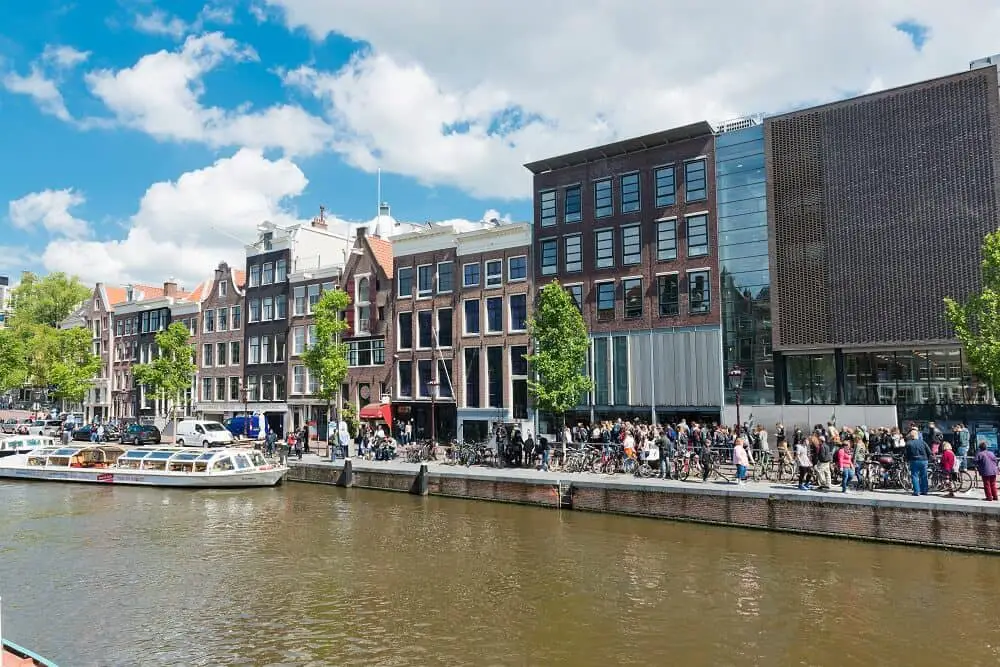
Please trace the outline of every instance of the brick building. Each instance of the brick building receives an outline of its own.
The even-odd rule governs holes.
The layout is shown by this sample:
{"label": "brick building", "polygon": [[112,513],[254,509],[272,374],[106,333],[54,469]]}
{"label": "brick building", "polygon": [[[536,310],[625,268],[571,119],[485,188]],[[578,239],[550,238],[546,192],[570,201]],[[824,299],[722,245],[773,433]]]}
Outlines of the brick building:
{"label": "brick building", "polygon": [[717,419],[722,403],[721,344],[713,129],[706,121],[693,124],[526,164],[534,176],[535,214],[533,248],[535,278],[539,286],[552,279],[563,284],[580,307],[592,339],[588,372],[595,382],[595,390],[576,414],[584,419],[630,416],[661,420],[682,416]]}
{"label": "brick building", "polygon": [[244,349],[243,320],[245,272],[229,266],[225,261],[215,269],[213,278],[207,282],[201,294],[200,309],[200,329],[197,320],[189,327],[196,338],[198,374],[198,398],[194,411],[205,419],[219,421],[243,412],[244,406],[242,399]]}

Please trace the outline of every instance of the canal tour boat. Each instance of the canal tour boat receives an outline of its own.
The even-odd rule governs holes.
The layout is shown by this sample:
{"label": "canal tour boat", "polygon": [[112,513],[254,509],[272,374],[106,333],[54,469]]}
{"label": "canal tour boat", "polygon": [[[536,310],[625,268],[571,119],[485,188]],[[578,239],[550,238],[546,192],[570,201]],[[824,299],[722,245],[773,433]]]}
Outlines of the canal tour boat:
{"label": "canal tour boat", "polygon": [[54,438],[46,436],[27,435],[25,436],[16,436],[0,440],[0,458],[10,456],[17,454],[25,454],[41,447],[53,447],[58,445],[58,441]]}
{"label": "canal tour boat", "polygon": [[2,640],[2,646],[0,646],[0,666],[5,667],[57,667],[56,664],[42,657],[31,651],[6,640]]}
{"label": "canal tour boat", "polygon": [[0,459],[0,478],[188,488],[237,488],[274,486],[280,483],[288,470],[287,466],[270,463],[259,451],[233,448],[199,449],[172,447],[147,447],[130,449],[117,445],[95,443],[63,447],[59,446],[37,448],[29,452]]}

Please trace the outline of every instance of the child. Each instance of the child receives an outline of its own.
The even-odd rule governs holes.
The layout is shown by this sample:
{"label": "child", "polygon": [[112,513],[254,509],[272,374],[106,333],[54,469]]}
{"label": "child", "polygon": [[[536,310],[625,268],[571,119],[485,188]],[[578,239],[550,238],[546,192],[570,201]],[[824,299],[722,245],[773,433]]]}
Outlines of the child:
{"label": "child", "polygon": [[950,443],[944,442],[942,445],[942,452],[940,462],[941,467],[946,479],[947,497],[954,497],[954,483],[956,476],[955,470],[956,468],[956,458]]}

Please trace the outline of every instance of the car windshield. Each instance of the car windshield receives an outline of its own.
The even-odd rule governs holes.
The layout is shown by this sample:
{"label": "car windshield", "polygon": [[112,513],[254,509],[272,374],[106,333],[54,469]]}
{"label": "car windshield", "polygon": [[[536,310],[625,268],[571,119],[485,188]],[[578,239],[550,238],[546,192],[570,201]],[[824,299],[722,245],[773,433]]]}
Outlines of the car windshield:
{"label": "car windshield", "polygon": [[223,426],[219,424],[215,423],[209,423],[204,425],[206,431],[223,431],[225,430]]}
{"label": "car windshield", "polygon": [[136,433],[142,430],[141,426],[137,424],[131,424],[128,428],[128,432],[131,433]]}

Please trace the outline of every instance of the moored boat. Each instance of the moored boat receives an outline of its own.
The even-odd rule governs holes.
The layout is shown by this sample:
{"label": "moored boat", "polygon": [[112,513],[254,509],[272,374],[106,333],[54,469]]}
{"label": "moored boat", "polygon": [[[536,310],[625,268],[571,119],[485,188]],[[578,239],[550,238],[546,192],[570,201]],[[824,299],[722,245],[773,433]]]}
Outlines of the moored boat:
{"label": "moored boat", "polygon": [[40,447],[55,447],[59,442],[54,438],[48,436],[28,435],[20,435],[0,440],[0,457],[5,457],[17,454],[23,454],[28,453]]}
{"label": "moored boat", "polygon": [[227,448],[215,449],[198,449],[174,447],[146,447],[130,449],[116,445],[94,443],[68,446],[41,447],[24,454],[13,455],[0,460],[0,478],[190,488],[233,488],[273,486],[281,482],[289,468],[268,461],[259,451]]}
{"label": "moored boat", "polygon": [[6,640],[2,640],[2,648],[0,648],[0,664],[3,667],[57,667],[55,663],[46,659],[27,649]]}

